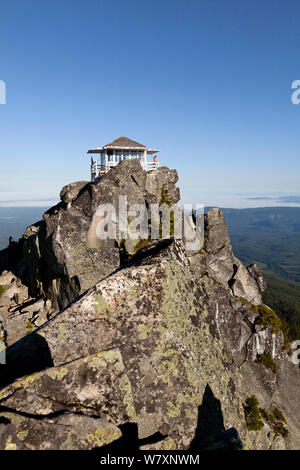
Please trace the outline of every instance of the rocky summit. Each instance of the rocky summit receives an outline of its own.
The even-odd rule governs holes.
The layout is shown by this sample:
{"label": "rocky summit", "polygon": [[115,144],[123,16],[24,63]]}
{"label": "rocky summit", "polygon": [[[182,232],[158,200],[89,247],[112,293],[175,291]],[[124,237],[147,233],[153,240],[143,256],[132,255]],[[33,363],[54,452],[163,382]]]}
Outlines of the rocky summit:
{"label": "rocky summit", "polygon": [[117,204],[118,196],[126,196],[128,205],[160,203],[167,193],[169,202],[178,203],[177,172],[164,167],[145,173],[137,159],[120,163],[98,181],[72,183],[62,189],[60,203],[45,213],[43,220],[28,227],[21,239],[0,253],[0,322],[2,349],[7,363],[0,365],[0,449],[106,449],[111,452],[125,445],[127,449],[190,450],[215,449],[300,449],[299,366],[291,362],[287,342],[276,314],[262,302],[262,293],[267,286],[257,265],[245,266],[234,256],[222,210],[212,208],[204,217],[204,243],[198,252],[186,251],[184,242],[173,237],[134,245],[118,238],[100,243],[95,234],[98,204]]}

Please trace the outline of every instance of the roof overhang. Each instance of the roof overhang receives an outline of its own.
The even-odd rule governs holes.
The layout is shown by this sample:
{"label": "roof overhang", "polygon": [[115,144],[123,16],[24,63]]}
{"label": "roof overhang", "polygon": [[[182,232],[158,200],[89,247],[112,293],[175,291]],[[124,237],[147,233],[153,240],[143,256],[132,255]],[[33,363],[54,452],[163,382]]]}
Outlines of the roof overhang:
{"label": "roof overhang", "polygon": [[86,153],[91,154],[103,153],[106,150],[121,150],[142,151],[147,151],[147,154],[152,154],[157,153],[160,151],[144,147],[121,147],[109,146],[105,146],[105,147],[93,149],[91,149]]}
{"label": "roof overhang", "polygon": [[104,149],[102,148],[98,148],[94,149],[90,149],[87,153],[89,154],[93,153],[92,154],[98,153],[102,153]]}
{"label": "roof overhang", "polygon": [[104,149],[127,150],[138,150],[143,151],[147,149],[147,147],[140,146],[142,147],[134,146],[112,146],[108,145],[103,147]]}

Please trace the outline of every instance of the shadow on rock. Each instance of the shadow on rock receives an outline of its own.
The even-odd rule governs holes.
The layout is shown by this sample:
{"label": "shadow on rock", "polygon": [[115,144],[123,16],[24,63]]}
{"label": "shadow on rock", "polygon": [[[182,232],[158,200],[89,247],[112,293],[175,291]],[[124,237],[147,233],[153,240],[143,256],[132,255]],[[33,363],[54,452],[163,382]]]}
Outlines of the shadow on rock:
{"label": "shadow on rock", "polygon": [[137,452],[141,446],[158,442],[162,440],[166,437],[159,432],[157,432],[150,436],[146,438],[140,439],[138,437],[138,427],[136,423],[126,423],[118,426],[122,433],[122,436],[118,439],[110,444],[101,447],[93,448],[93,453],[98,451],[102,454],[107,452],[112,454],[115,453],[117,454],[122,453],[125,455],[133,454]]}
{"label": "shadow on rock", "polygon": [[48,345],[45,339],[35,331],[29,335],[23,338],[6,349],[6,364],[0,364],[0,388],[12,382],[18,378],[40,371],[53,366],[53,362]]}
{"label": "shadow on rock", "polygon": [[242,444],[237,431],[235,428],[225,429],[220,400],[216,399],[209,385],[207,383],[205,390],[202,403],[198,408],[198,419],[196,431],[189,450],[193,452],[201,450],[235,450],[242,449]]}

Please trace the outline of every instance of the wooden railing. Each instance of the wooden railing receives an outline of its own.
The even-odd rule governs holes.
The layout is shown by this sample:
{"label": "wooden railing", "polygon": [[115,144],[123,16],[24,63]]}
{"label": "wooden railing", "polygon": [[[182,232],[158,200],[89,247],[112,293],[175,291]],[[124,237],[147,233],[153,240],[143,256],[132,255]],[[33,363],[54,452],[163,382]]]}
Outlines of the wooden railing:
{"label": "wooden railing", "polygon": [[[109,161],[108,162],[107,161],[104,168],[101,164],[97,162],[93,162],[91,165],[91,179],[93,180],[98,177],[101,176],[109,171],[112,167],[116,166],[119,162]],[[146,171],[151,171],[157,169],[159,166],[159,162],[148,162],[140,161],[142,168]]]}

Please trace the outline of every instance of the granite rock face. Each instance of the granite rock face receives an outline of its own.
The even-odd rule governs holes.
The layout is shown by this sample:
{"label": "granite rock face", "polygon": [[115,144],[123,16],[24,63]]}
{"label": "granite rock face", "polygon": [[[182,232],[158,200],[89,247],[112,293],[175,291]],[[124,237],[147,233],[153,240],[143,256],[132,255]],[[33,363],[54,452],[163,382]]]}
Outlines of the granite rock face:
{"label": "granite rock face", "polygon": [[[0,349],[5,342],[6,364],[0,364],[0,449],[95,449],[105,446],[113,451],[123,441],[133,448],[150,449],[270,449],[300,448],[299,411],[299,367],[291,363],[284,348],[284,339],[281,331],[274,333],[272,325],[258,323],[261,294],[266,286],[258,267],[253,265],[245,267],[233,254],[223,213],[218,209],[211,209],[204,217],[204,245],[196,254],[186,250],[183,242],[172,238],[152,243],[130,256],[126,263],[121,258],[123,246],[118,236],[106,243],[94,237],[99,205],[111,203],[118,207],[119,196],[126,196],[128,205],[139,202],[147,207],[152,203],[159,203],[163,188],[175,204],[179,199],[176,171],[164,167],[149,173],[143,171],[138,161],[123,161],[96,183],[80,182],[65,186],[61,193],[62,202],[47,212],[42,221],[27,228],[22,240],[0,254],[0,283],[6,291],[0,296]],[[286,440],[266,424],[260,431],[249,431],[246,426],[243,405],[252,394],[257,396],[261,407],[268,410],[276,404],[284,413],[290,433]],[[277,375],[257,362],[258,355],[270,353],[278,369]]]}
{"label": "granite rock face", "polygon": [[79,193],[89,182],[85,181],[78,181],[80,182],[75,182],[67,185],[63,187],[60,193],[60,199],[66,204],[68,208],[70,208],[73,201],[77,198]]}
{"label": "granite rock face", "polygon": [[125,371],[120,351],[116,348],[90,356],[84,357],[64,366],[53,368],[20,380],[14,383],[1,394],[6,397],[2,401],[6,409],[1,415],[1,421],[9,423],[4,429],[0,436],[0,449],[15,448],[24,450],[29,449],[49,450],[58,449],[90,449],[107,444],[123,435],[117,425],[127,422],[134,422],[135,418],[131,386]]}
{"label": "granite rock face", "polygon": [[[135,423],[141,448],[151,449],[179,449],[200,448],[204,441],[198,440],[197,428],[205,425],[198,419],[212,407],[217,415],[210,439],[215,445],[226,442],[231,448],[282,448],[295,446],[297,436],[285,441],[267,429],[249,433],[246,428],[242,404],[249,395],[259,393],[264,408],[280,399],[280,384],[271,373],[255,362],[253,347],[260,336],[260,351],[271,351],[275,344],[274,359],[280,363],[287,361],[287,355],[281,352],[282,334],[273,335],[270,327],[262,327],[257,333],[254,326],[256,316],[250,306],[228,292],[227,288],[216,282],[206,275],[199,279],[180,242],[169,240],[153,244],[142,250],[124,267],[98,283],[83,296],[40,328],[7,349],[8,375],[2,374],[2,381],[8,383],[0,390],[0,441],[2,447],[29,448],[94,448],[119,441],[123,425]],[[297,427],[297,417],[285,413],[291,428]],[[71,422],[70,434],[61,431],[61,422]],[[56,417],[52,424],[54,438],[47,431],[48,421],[52,416]],[[155,442],[142,445],[150,436],[158,436]]]}
{"label": "granite rock face", "polygon": [[119,198],[124,197],[127,208],[138,202],[147,208],[152,203],[160,203],[163,188],[174,203],[179,200],[180,194],[176,184],[178,178],[176,170],[171,170],[166,167],[150,172],[143,171],[138,159],[122,162],[101,179],[93,183],[82,181],[72,183],[63,187],[60,194],[61,202],[46,212],[42,220],[28,227],[18,243],[14,242],[6,249],[0,252],[0,273],[10,273],[14,281],[3,278],[1,282],[6,289],[5,294],[0,297],[0,319],[3,326],[3,342],[7,346],[34,330],[68,305],[99,280],[104,278],[118,268],[135,250],[135,242],[120,240],[118,226],[116,226],[116,237],[108,240],[100,240],[96,233],[98,220],[97,209],[100,205],[113,204],[116,209],[116,217],[119,210]]}
{"label": "granite rock face", "polygon": [[40,299],[30,298],[28,291],[28,287],[13,273],[5,270],[0,277],[0,284],[5,291],[0,297],[0,320],[2,324],[3,334],[0,335],[5,346],[9,346],[20,339],[26,334],[31,333],[34,329],[47,321],[51,302]]}
{"label": "granite rock face", "polygon": [[243,297],[257,306],[262,303],[261,293],[266,289],[266,284],[259,269],[256,265],[252,265],[247,268],[234,256],[231,245],[225,220],[224,214],[220,209],[214,208],[209,211],[204,217],[204,246],[198,255],[192,258],[199,274],[206,273],[222,284],[230,289],[235,296]]}
{"label": "granite rock face", "polygon": [[[42,298],[51,301],[51,310],[53,314],[66,306],[99,280],[108,275],[120,266],[121,241],[118,235],[118,226],[116,232],[116,237],[111,240],[99,240],[96,231],[96,226],[99,218],[96,212],[98,207],[103,204],[113,204],[118,215],[120,196],[127,197],[127,207],[139,203],[147,207],[152,203],[159,203],[163,187],[167,191],[170,197],[175,203],[180,199],[179,189],[175,186],[178,179],[176,170],[171,170],[166,167],[162,167],[153,172],[145,172],[137,159],[122,162],[99,180],[92,183],[82,181],[66,185],[60,192],[61,202],[46,212],[42,220],[27,228],[19,244],[19,252],[13,270],[18,273],[15,265],[22,260],[25,271],[21,276],[28,288],[30,296],[34,298]],[[8,269],[6,257],[2,264],[0,258],[0,270]],[[8,249],[7,257],[12,258],[11,253]]]}

